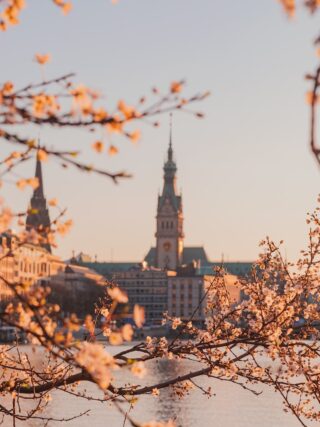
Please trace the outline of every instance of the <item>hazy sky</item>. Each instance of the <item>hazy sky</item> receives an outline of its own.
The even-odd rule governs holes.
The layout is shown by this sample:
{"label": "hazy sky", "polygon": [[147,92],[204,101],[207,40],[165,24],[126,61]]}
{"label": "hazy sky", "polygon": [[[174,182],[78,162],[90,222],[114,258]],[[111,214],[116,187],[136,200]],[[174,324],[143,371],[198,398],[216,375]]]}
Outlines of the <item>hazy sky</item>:
{"label": "hazy sky", "polygon": [[[317,60],[312,43],[320,28],[318,15],[311,17],[302,12],[290,23],[275,0],[122,0],[114,7],[109,0],[74,0],[74,10],[66,18],[50,1],[28,0],[28,8],[22,13],[22,24],[0,35],[1,62],[0,81],[12,80],[22,85],[40,79],[39,67],[32,61],[35,53],[51,53],[53,60],[46,68],[47,78],[73,71],[77,71],[77,80],[105,93],[107,110],[121,97],[133,104],[142,94],[149,94],[153,84],[166,89],[172,80],[187,79],[187,94],[209,89],[213,95],[199,107],[207,116],[202,121],[180,113],[174,115],[173,144],[178,167],[178,186],[183,192],[186,245],[204,245],[211,259],[220,259],[222,252],[226,260],[252,260],[258,255],[257,243],[266,235],[285,240],[287,255],[293,258],[306,243],[305,213],[316,205],[316,195],[320,192],[319,171],[307,147],[309,112],[304,100],[308,85],[303,78],[304,74],[314,70]],[[98,156],[88,149],[94,137],[86,132],[43,129],[40,136],[44,143],[62,148],[83,148],[87,159],[112,170],[124,169],[133,173],[134,178],[116,186],[107,180],[93,175],[84,175],[74,170],[64,171],[52,160],[45,165],[44,175],[46,198],[57,197],[62,206],[67,206],[74,221],[72,232],[62,240],[58,253],[67,258],[73,249],[95,255],[101,260],[140,260],[154,242],[157,193],[162,185],[162,167],[168,143],[168,117],[163,116],[160,129],[142,126],[142,141],[135,146],[125,140],[119,140],[120,155],[110,158],[106,154]],[[30,196],[28,191],[20,192],[11,185],[2,191],[8,203],[17,209],[25,209]],[[29,163],[20,173],[33,174],[35,164]],[[37,133],[30,128],[28,136],[37,137]]]}

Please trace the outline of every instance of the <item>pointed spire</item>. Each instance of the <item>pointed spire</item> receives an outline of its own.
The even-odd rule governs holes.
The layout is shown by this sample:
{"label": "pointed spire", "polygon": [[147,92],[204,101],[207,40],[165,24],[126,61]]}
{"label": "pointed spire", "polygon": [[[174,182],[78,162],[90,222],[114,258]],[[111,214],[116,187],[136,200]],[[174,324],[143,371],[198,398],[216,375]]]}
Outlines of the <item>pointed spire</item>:
{"label": "pointed spire", "polygon": [[173,156],[172,141],[172,113],[170,113],[170,133],[169,140],[168,157],[168,161],[172,161],[173,160]]}
{"label": "pointed spire", "polygon": [[[39,184],[37,188],[35,189],[31,198],[28,213],[26,220],[26,229],[29,230],[34,229],[45,237],[50,229],[50,219],[46,201],[44,194],[43,186],[43,182],[42,169],[41,161],[37,152],[36,166],[35,171],[35,176],[38,180]],[[49,243],[45,242],[40,245],[51,252],[51,247]],[[38,150],[40,149],[40,145],[38,143]]]}
{"label": "pointed spire", "polygon": [[[35,190],[34,192],[34,196],[44,198],[43,182],[42,171],[42,167],[41,162],[38,155],[38,151],[37,153],[37,156],[35,173],[35,177],[38,179],[39,185]],[[39,146],[38,149],[39,151]]]}
{"label": "pointed spire", "polygon": [[175,210],[179,210],[181,206],[181,198],[178,194],[176,188],[176,177],[177,167],[175,162],[173,158],[172,137],[172,116],[170,113],[170,128],[168,153],[168,157],[164,164],[163,171],[164,169],[164,183],[162,192],[158,199],[158,208],[159,210],[168,198],[171,202],[171,204]]}
{"label": "pointed spire", "polygon": [[175,174],[177,169],[175,163],[173,159],[172,136],[172,112],[170,115],[170,125],[169,142],[168,153],[168,157],[164,165],[165,179],[165,180],[169,179],[170,180],[174,179]]}

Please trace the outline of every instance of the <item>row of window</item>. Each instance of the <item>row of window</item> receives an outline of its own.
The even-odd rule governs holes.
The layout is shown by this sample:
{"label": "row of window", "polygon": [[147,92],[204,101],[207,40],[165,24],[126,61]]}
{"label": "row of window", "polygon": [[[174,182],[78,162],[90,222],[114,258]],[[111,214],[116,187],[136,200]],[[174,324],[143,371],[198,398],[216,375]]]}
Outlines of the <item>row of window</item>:
{"label": "row of window", "polygon": [[151,296],[141,296],[137,297],[134,295],[127,295],[129,296],[129,300],[132,304],[135,303],[141,304],[142,303],[146,303],[150,302],[151,303],[156,302],[160,302],[164,304],[167,302],[167,298],[165,297],[160,297],[154,298]]}
{"label": "row of window", "polygon": [[129,295],[134,294],[143,294],[160,295],[165,295],[167,294],[167,290],[165,289],[149,289],[129,288],[123,287],[123,291],[124,289]]}
{"label": "row of window", "polygon": [[185,312],[183,313],[181,310],[180,312],[172,311],[172,314],[170,314],[174,317],[182,317],[189,318],[193,315],[193,311]]}
{"label": "row of window", "polygon": [[[153,304],[152,306],[152,310],[161,310],[162,313],[164,310],[164,305],[162,304]],[[148,307],[146,307],[147,311],[148,314]]]}
{"label": "row of window", "polygon": [[203,292],[201,288],[199,288],[198,291],[195,288],[194,290],[190,289],[189,288],[186,292],[182,289],[179,293],[179,289],[178,292],[175,290],[174,290],[170,293],[172,296],[172,298],[177,298],[175,297],[180,296],[180,298],[184,298],[187,294],[188,298],[196,297],[198,294],[199,299],[201,299]]}
{"label": "row of window", "polygon": [[173,304],[172,307],[169,307],[169,312],[176,312],[180,310],[180,313],[187,311],[194,311],[199,312],[204,310],[204,306],[200,305],[194,305],[190,304],[186,305],[179,305]]}
{"label": "row of window", "polygon": [[163,312],[150,312],[148,313],[147,314],[147,318],[148,318],[154,322],[155,319],[162,319],[163,317]]}
{"label": "row of window", "polygon": [[123,281],[118,281],[116,282],[120,285],[119,286],[141,286],[151,287],[149,286],[155,287],[157,286],[161,287],[162,286],[166,288],[167,286],[167,282],[165,281],[151,281],[153,282],[147,281],[129,281],[131,282],[126,281],[122,282]]}
{"label": "row of window", "polygon": [[[187,306],[189,308],[195,308],[193,309],[197,308],[198,305],[195,305],[191,303],[189,303],[186,305],[181,303],[180,308],[182,309]],[[172,308],[173,310],[177,308],[176,307],[179,305],[174,302],[172,304]]]}
{"label": "row of window", "polygon": [[187,288],[192,289],[192,287],[197,287],[202,285],[202,283],[200,280],[198,284],[193,283],[192,281],[188,283],[180,282],[176,283],[175,281],[172,281],[172,288],[175,289],[180,285],[181,288],[184,288],[189,287]]}
{"label": "row of window", "polygon": [[[184,299],[185,295],[184,293],[182,293],[178,294],[179,296],[180,294],[180,299]],[[188,293],[187,297],[189,298],[187,299],[192,299],[193,296],[192,293]],[[172,297],[174,300],[177,296],[177,295],[176,293],[172,293]]]}
{"label": "row of window", "polygon": [[161,228],[164,229],[173,229],[174,225],[174,222],[172,221],[162,221],[161,224]]}
{"label": "row of window", "polygon": [[[20,261],[20,271],[26,273],[32,273],[34,274],[47,273],[47,265],[45,262],[39,263],[36,264],[35,262],[31,263]],[[50,265],[48,265],[48,272],[50,275]]]}

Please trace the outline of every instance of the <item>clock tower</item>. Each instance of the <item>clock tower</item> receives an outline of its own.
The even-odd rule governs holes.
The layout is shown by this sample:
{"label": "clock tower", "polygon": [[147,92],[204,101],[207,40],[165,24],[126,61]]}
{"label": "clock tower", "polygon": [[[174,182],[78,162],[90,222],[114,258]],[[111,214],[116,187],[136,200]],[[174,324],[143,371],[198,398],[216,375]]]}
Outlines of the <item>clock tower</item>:
{"label": "clock tower", "polygon": [[177,194],[176,187],[176,174],[177,168],[173,158],[172,139],[170,130],[170,138],[167,159],[164,165],[164,184],[162,194],[158,196],[158,204],[156,220],[156,225],[157,229],[155,234],[156,238],[156,267],[166,269],[174,270],[182,263],[183,247],[183,221],[182,196]]}

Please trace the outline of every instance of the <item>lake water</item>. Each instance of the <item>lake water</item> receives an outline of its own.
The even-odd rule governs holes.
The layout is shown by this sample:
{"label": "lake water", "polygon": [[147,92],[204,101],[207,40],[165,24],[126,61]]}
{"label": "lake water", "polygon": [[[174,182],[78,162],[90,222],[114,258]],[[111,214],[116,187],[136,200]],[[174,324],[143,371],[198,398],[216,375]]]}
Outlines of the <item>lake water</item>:
{"label": "lake water", "polygon": [[[167,389],[161,390],[159,397],[147,396],[140,397],[134,408],[130,413],[133,419],[139,422],[146,422],[152,420],[162,420],[175,419],[178,427],[296,427],[300,425],[293,415],[284,413],[281,397],[271,389],[266,387],[257,387],[257,391],[262,391],[261,396],[256,396],[238,386],[228,383],[209,379],[205,377],[199,377],[195,382],[203,387],[211,386],[214,394],[211,398],[206,397],[197,389],[191,390],[190,395],[180,399],[176,397]],[[50,421],[46,426],[51,427],[61,426],[78,427],[123,427],[124,417],[109,403],[101,403],[74,397],[61,391],[52,393],[53,398],[48,407],[45,415],[55,418],[71,417],[89,409],[90,414],[68,422],[58,422]],[[150,376],[153,382],[160,382],[174,375],[184,373],[192,368],[192,362],[181,362],[161,360],[157,362],[152,362],[147,365],[148,373],[146,379],[137,381],[141,384],[148,384]],[[94,384],[84,383],[80,388],[97,397],[102,396]],[[117,376],[117,381],[128,382],[132,379],[127,371],[121,371]],[[40,426],[44,423],[30,420],[26,422],[17,422],[15,426]],[[2,425],[7,426],[12,426],[12,420],[7,418]],[[113,347],[113,353],[124,349],[119,348]],[[130,426],[128,420],[124,426]]]}

